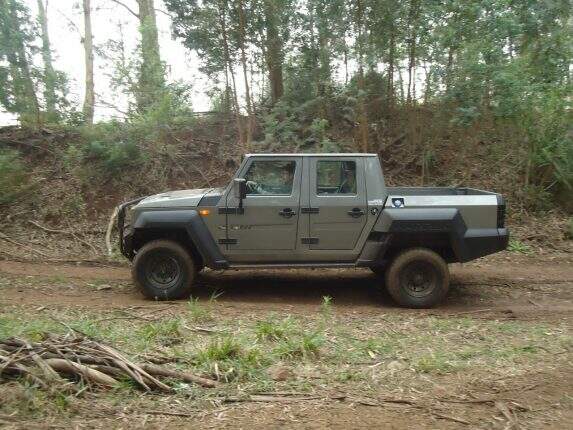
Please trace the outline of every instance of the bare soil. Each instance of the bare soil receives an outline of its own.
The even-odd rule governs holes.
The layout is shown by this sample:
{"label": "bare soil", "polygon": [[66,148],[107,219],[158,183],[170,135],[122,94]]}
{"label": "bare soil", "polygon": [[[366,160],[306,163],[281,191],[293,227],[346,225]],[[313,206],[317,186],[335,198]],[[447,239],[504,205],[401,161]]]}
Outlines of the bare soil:
{"label": "bare soil", "polygon": [[[537,262],[532,258],[512,258],[507,260],[450,265],[452,289],[445,303],[435,309],[416,311],[397,308],[382,288],[382,280],[366,269],[320,269],[203,271],[192,296],[205,300],[215,293],[223,293],[218,300],[230,313],[279,311],[298,312],[314,311],[324,296],[332,297],[340,314],[353,314],[365,312],[379,312],[449,314],[471,314],[520,313],[522,318],[558,318],[562,313],[565,317],[572,312],[573,263],[567,260]],[[0,262],[0,273],[18,277],[22,276],[43,279],[48,281],[25,288],[17,284],[3,289],[2,301],[29,305],[110,307],[134,306],[155,307],[161,304],[145,299],[131,284],[129,267],[95,267],[46,263],[27,263],[4,260]],[[185,302],[168,302],[176,309],[184,306]],[[55,282],[63,285],[56,287],[48,285]]]}
{"label": "bare soil", "polygon": [[[571,350],[567,347],[556,352],[551,350],[539,364],[526,373],[520,371],[500,377],[469,368],[464,374],[430,374],[423,377],[425,390],[404,392],[405,402],[396,397],[401,387],[393,387],[391,397],[363,398],[361,392],[354,391],[351,383],[339,382],[322,386],[319,398],[296,402],[250,402],[197,404],[176,399],[144,395],[125,404],[101,394],[76,402],[74,413],[38,420],[0,414],[0,427],[21,428],[73,427],[82,428],[294,428],[315,429],[338,428],[383,428],[394,429],[417,428],[552,429],[573,428],[573,367]],[[215,310],[218,319],[262,318],[270,313],[281,315],[306,315],[317,313],[324,296],[331,297],[337,321],[350,325],[356,321],[378,323],[385,318],[467,318],[473,321],[515,321],[540,325],[548,330],[571,328],[573,321],[573,265],[569,256],[539,261],[532,257],[503,256],[470,264],[452,266],[452,288],[446,302],[437,308],[428,310],[410,310],[397,308],[381,289],[381,280],[367,270],[285,270],[204,272],[193,295],[206,302],[214,293],[219,294]],[[132,286],[128,267],[94,267],[6,261],[0,261],[0,275],[9,280],[0,287],[0,304],[4,311],[39,312],[49,309],[127,310],[165,311],[173,315],[186,312],[187,302],[155,302],[147,300]],[[14,394],[6,384],[2,395],[20,395],[14,386]]]}

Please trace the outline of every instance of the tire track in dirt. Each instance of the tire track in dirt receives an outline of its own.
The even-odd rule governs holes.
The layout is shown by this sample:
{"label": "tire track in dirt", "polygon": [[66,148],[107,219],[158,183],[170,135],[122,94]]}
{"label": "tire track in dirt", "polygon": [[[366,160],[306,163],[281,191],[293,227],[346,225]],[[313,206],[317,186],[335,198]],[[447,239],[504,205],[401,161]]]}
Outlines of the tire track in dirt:
{"label": "tire track in dirt", "polygon": [[[451,265],[452,287],[447,300],[435,309],[418,311],[398,308],[381,288],[382,281],[366,269],[247,270],[218,272],[208,271],[200,275],[193,296],[206,301],[214,294],[224,293],[217,300],[225,314],[236,314],[285,311],[295,314],[316,312],[324,296],[331,296],[337,312],[349,315],[377,314],[383,312],[429,314],[439,316],[468,316],[474,318],[491,318],[535,320],[560,319],[573,319],[573,265],[541,261],[535,264],[519,262],[482,262],[465,265]],[[8,305],[22,305],[67,307],[122,308],[131,306],[154,307],[169,304],[175,312],[184,312],[186,301],[156,303],[146,299],[131,285],[129,267],[94,267],[0,261],[0,272],[14,281],[3,286],[0,301]]]}
{"label": "tire track in dirt", "polygon": [[[495,280],[532,283],[550,283],[573,282],[573,264],[545,262],[541,261],[537,264],[525,263],[481,263],[465,265],[459,264],[449,265],[452,276],[460,282],[475,281],[483,284]],[[50,263],[34,263],[0,260],[0,272],[13,275],[44,276],[61,276],[73,279],[98,280],[116,280],[121,281],[130,279],[130,271],[128,267],[103,266],[99,267],[93,267],[78,265],[74,266],[70,265]],[[296,274],[301,277],[314,276],[318,273],[340,273],[342,278],[345,274],[369,272],[365,269],[288,269],[286,270],[265,270],[261,271],[249,270],[234,271],[230,270],[222,273],[226,275],[233,274],[246,274],[250,276],[262,273],[267,275],[276,276]]]}

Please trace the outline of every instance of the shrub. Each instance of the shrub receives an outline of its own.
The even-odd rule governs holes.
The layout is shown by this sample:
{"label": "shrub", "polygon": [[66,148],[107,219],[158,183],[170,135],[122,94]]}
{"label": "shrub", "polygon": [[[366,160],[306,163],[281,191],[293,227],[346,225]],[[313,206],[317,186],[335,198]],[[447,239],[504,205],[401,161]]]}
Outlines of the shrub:
{"label": "shrub", "polygon": [[525,254],[529,254],[533,251],[532,250],[530,246],[518,240],[514,239],[513,239],[509,241],[508,247],[508,251],[518,253]]}
{"label": "shrub", "polygon": [[19,156],[18,151],[0,149],[0,204],[5,204],[10,203],[26,188],[27,182],[27,176],[25,173],[25,167]]}
{"label": "shrub", "polygon": [[85,149],[85,159],[95,159],[99,164],[103,171],[112,175],[116,174],[128,167],[138,164],[142,159],[140,151],[136,143],[128,141],[111,142],[101,141],[94,141],[88,143]]}

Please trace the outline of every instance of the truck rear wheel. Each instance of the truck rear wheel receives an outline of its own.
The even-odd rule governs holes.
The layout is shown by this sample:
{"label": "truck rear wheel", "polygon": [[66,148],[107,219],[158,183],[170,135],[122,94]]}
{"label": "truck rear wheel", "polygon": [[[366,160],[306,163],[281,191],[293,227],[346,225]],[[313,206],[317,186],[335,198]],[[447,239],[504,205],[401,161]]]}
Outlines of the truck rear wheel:
{"label": "truck rear wheel", "polygon": [[435,306],[445,298],[449,288],[449,271],[446,263],[440,255],[430,249],[422,248],[413,248],[400,253],[392,262],[385,273],[386,288],[394,300],[401,306],[412,308],[427,308]]}
{"label": "truck rear wheel", "polygon": [[158,300],[169,300],[189,297],[196,273],[194,261],[188,252],[178,243],[168,240],[154,240],[144,245],[135,256],[132,268],[132,276],[135,283],[146,297]]}

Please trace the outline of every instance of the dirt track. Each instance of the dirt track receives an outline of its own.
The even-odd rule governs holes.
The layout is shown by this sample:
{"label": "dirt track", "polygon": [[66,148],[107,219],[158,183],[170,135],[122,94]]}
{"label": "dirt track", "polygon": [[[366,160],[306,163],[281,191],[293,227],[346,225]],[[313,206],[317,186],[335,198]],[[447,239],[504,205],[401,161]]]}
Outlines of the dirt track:
{"label": "dirt track", "polygon": [[[202,274],[193,295],[201,299],[210,297],[214,293],[221,294],[218,300],[231,313],[279,310],[297,313],[315,309],[325,295],[332,297],[337,313],[368,312],[414,312],[395,307],[388,296],[380,291],[381,280],[366,269],[351,270],[323,269],[319,270],[284,270],[207,272]],[[443,305],[435,309],[416,312],[440,314],[510,312],[525,318],[553,318],[573,316],[573,264],[554,262],[511,261],[451,266],[452,286],[448,299]],[[131,285],[129,268],[118,267],[93,267],[0,261],[0,272],[17,278],[28,277],[39,280],[25,288],[15,283],[13,287],[4,288],[2,300],[13,304],[104,307],[143,306],[157,306],[154,302],[145,300]],[[177,307],[185,302],[172,302]]]}

